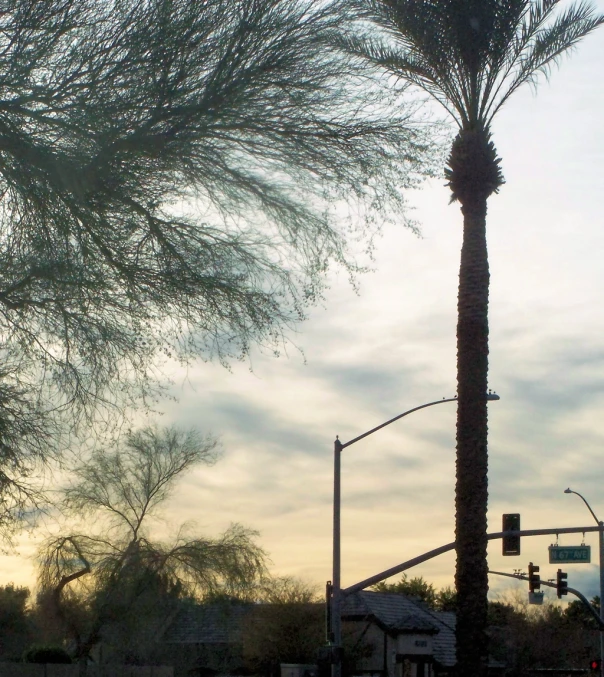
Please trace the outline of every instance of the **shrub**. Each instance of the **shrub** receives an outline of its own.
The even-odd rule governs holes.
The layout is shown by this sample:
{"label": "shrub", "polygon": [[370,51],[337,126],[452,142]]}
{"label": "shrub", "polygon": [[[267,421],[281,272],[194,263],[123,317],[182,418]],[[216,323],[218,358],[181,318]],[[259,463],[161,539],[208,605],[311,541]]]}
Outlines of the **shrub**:
{"label": "shrub", "polygon": [[24,653],[23,662],[27,663],[46,664],[71,664],[72,660],[68,653],[61,647],[55,646],[32,646]]}

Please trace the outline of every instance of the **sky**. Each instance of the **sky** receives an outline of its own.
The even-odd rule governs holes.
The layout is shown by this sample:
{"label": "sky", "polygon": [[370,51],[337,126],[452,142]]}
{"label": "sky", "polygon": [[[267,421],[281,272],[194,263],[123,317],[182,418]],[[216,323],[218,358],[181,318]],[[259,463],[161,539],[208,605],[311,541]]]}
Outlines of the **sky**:
{"label": "sky", "polygon": [[[349,285],[345,274],[333,274],[325,301],[294,334],[286,355],[277,358],[254,351],[249,362],[233,364],[231,372],[216,364],[196,363],[185,376],[175,374],[177,402],[166,402],[159,423],[197,428],[220,437],[224,454],[216,466],[199,468],[184,477],[167,508],[165,533],[184,521],[194,521],[202,534],[217,535],[235,521],[257,530],[274,574],[300,577],[321,589],[331,576],[333,473],[333,444],[336,434],[344,442],[413,407],[456,394],[455,335],[457,283],[462,223],[458,206],[450,204],[444,180],[434,180],[408,196],[421,223],[422,238],[397,225],[386,226],[375,251],[375,271],[362,276],[358,295]],[[501,531],[501,513],[520,512],[522,529],[593,525],[593,518],[579,497],[562,493],[567,486],[583,495],[604,520],[604,136],[604,28],[584,41],[536,91],[525,86],[501,110],[492,128],[507,184],[490,200],[487,226],[491,276],[490,305],[490,386],[502,399],[489,404],[489,532]],[[416,412],[342,452],[342,583],[345,587],[454,540],[455,405],[447,403]],[[529,560],[541,566],[541,578],[553,578],[558,565],[548,563],[548,548],[554,537],[523,538],[520,557],[502,557],[500,541],[489,543],[489,568],[498,571],[526,570]],[[0,556],[0,583],[33,584],[35,536],[22,538],[16,553]],[[568,583],[589,597],[598,594],[597,535],[586,533],[584,541],[592,547],[592,564],[568,565]],[[409,570],[410,577],[421,576],[438,588],[453,584],[455,557],[451,552]],[[490,577],[491,594],[496,597],[515,587],[525,592],[527,586],[495,575]],[[583,536],[560,535],[559,545],[580,545]],[[604,12],[604,0],[594,4]]]}

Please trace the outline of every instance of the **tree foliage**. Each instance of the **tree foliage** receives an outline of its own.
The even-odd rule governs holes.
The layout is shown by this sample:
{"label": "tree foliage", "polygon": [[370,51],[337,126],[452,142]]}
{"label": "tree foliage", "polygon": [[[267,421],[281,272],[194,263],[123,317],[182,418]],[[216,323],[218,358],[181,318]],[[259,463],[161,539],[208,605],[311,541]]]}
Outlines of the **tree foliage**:
{"label": "tree foliage", "polygon": [[258,591],[257,602],[245,618],[242,634],[244,664],[256,674],[272,675],[281,663],[291,663],[310,664],[316,662],[318,648],[325,643],[325,609],[314,587],[300,580],[286,577],[266,580]]}
{"label": "tree foliage", "polygon": [[593,622],[593,618],[577,600],[563,606],[546,598],[542,606],[528,605],[525,594],[517,595],[506,595],[498,601],[490,601],[489,606],[489,634],[491,641],[491,655],[494,659],[506,662],[508,673],[513,677],[528,677],[537,669],[543,670],[586,669],[593,658],[599,657],[599,634]]}
{"label": "tree foliage", "polygon": [[400,206],[401,190],[430,168],[423,162],[431,145],[421,125],[413,126],[407,106],[385,116],[377,83],[368,98],[358,83],[364,76],[359,66],[329,46],[328,38],[339,23],[330,1],[286,0],[6,0],[0,14],[0,462],[2,499],[0,528],[7,530],[25,511],[34,489],[22,479],[62,444],[59,433],[99,411],[154,396],[161,358],[240,357],[256,342],[277,349],[284,329],[304,316],[304,306],[320,297],[325,271],[332,262],[356,268],[346,244],[348,222],[338,201],[344,198],[367,231],[376,231],[376,213]]}
{"label": "tree foliage", "polygon": [[419,600],[432,609],[440,611],[455,611],[457,607],[457,596],[455,590],[450,587],[446,587],[441,589],[436,589],[433,584],[428,582],[421,576],[409,579],[406,573],[403,574],[400,580],[392,583],[382,581],[371,588],[377,592],[381,592],[405,595]]}
{"label": "tree foliage", "polygon": [[[374,40],[367,34],[359,42],[353,38],[350,44],[355,51],[360,51],[396,76],[405,78],[425,91],[447,110],[460,128],[489,128],[496,114],[518,88],[527,83],[535,85],[540,75],[548,76],[552,67],[584,37],[604,22],[602,17],[588,2],[566,3],[560,0],[403,0],[351,0],[350,4],[357,10],[356,16],[368,17],[381,34]],[[570,6],[561,10],[563,3]]]}
{"label": "tree foliage", "polygon": [[[330,670],[326,637],[325,601],[314,586],[296,578],[286,577],[272,577],[264,580],[255,593],[255,603],[244,617],[242,632],[243,652],[242,656],[244,667],[253,673],[269,677],[278,673],[281,664],[320,664],[320,672]],[[367,638],[345,623],[343,629],[343,675],[355,675],[361,670],[362,660],[372,655],[374,647]]]}
{"label": "tree foliage", "polygon": [[19,660],[26,647],[33,641],[34,635],[31,621],[29,604],[30,592],[28,588],[10,583],[0,587],[0,661]]}
{"label": "tree foliage", "polygon": [[41,549],[39,581],[45,600],[76,646],[75,655],[84,660],[102,637],[110,633],[128,637],[131,650],[143,617],[147,624],[141,630],[146,637],[154,622],[161,623],[179,598],[186,596],[202,599],[217,592],[238,597],[256,586],[265,569],[263,552],[253,540],[257,533],[236,524],[216,539],[189,535],[184,527],[170,543],[153,537],[152,522],[181,475],[201,463],[211,463],[215,458],[216,442],[193,431],[184,432],[171,428],[163,430],[146,428],[129,434],[118,448],[96,452],[73,471],[73,480],[64,488],[64,514],[84,518],[87,531],[73,531],[49,538]]}
{"label": "tree foliage", "polygon": [[383,581],[373,586],[373,590],[380,592],[401,594],[419,599],[431,608],[436,608],[437,592],[433,585],[420,576],[409,579],[407,574],[403,573],[401,579],[395,583],[390,583]]}

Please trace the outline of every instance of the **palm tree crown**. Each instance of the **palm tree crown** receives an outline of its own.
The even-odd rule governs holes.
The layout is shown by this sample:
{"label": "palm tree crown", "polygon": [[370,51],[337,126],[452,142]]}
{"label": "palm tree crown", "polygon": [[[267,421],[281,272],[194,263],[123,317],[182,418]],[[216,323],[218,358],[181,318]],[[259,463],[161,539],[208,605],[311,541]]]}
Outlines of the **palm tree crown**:
{"label": "palm tree crown", "polygon": [[511,95],[525,82],[533,83],[539,73],[547,75],[551,66],[581,39],[604,21],[591,5],[581,2],[559,12],[557,7],[563,0],[354,0],[353,3],[363,16],[384,29],[383,39],[351,37],[349,44],[389,71],[418,85],[442,104],[462,129],[489,128],[494,116]]}
{"label": "palm tree crown", "polygon": [[[548,75],[551,67],[582,38],[604,21],[590,4],[581,1],[559,12],[560,0],[352,0],[350,4],[355,14],[382,29],[382,35],[355,33],[344,38],[347,49],[366,58],[396,76],[417,85],[441,104],[456,122],[460,130],[477,132],[483,149],[484,161],[479,183],[489,196],[501,186],[503,179],[494,147],[490,142],[489,130],[495,115],[514,92],[525,83],[535,84],[538,74]],[[465,178],[475,192],[478,167]],[[461,199],[463,187],[450,183],[454,199]],[[451,183],[452,175],[449,170],[447,177]]]}

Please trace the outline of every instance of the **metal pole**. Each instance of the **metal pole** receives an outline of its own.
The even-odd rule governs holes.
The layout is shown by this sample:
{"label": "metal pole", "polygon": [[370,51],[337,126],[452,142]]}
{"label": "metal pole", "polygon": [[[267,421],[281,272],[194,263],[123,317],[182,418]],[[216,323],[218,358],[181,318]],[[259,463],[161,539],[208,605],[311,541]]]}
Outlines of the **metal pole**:
{"label": "metal pole", "polygon": [[[600,624],[600,619],[593,606],[589,602],[585,596],[577,590],[568,586],[567,589],[568,593],[576,595],[588,611],[592,614],[596,621]],[[504,572],[500,572],[489,570],[489,574],[504,576],[517,579],[529,582],[529,577],[519,574],[512,574]],[[556,583],[546,581],[542,580],[539,584],[553,588],[557,587]]]}
{"label": "metal pole", "polygon": [[[455,541],[451,543],[441,546],[412,559],[390,568],[344,589],[341,592],[341,597],[345,597],[380,582],[440,555],[455,549],[457,545]],[[517,536],[524,537],[550,535],[556,535],[572,533],[590,533],[600,531],[601,527],[581,526],[583,527],[563,527],[514,531],[495,532],[487,534],[487,540],[491,540],[500,539],[506,536]]]}
{"label": "metal pole", "polygon": [[[342,645],[341,612],[342,593],[341,586],[341,555],[340,550],[341,534],[340,519],[341,491],[341,453],[343,449],[353,444],[404,417],[416,411],[439,404],[457,401],[457,397],[452,397],[430,402],[408,410],[345,443],[341,442],[337,436],[334,445],[334,487],[333,510],[333,585],[331,599],[332,677],[341,677],[342,671]],[[498,401],[501,397],[490,390],[485,396],[487,401]]]}
{"label": "metal pole", "polygon": [[331,617],[333,642],[332,647],[332,677],[341,677],[342,671],[341,604],[341,556],[340,549],[341,537],[340,516],[341,494],[341,457],[342,445],[337,437],[334,443],[334,492],[333,515],[333,544],[332,605]]}
{"label": "metal pole", "polygon": [[[599,532],[599,559],[600,605],[600,619],[604,623],[604,535],[601,529]],[[601,625],[599,632],[600,636],[600,677],[604,677],[604,630]],[[583,495],[567,487],[564,493],[571,493],[575,494],[581,498],[599,526],[602,527],[604,523],[598,519],[590,505]]]}
{"label": "metal pole", "polygon": [[[603,627],[604,621],[604,534],[601,530],[599,533],[599,552],[600,558],[599,562],[600,570],[600,616],[601,622],[600,631],[600,654],[601,660],[600,673],[601,677],[604,677],[604,631]],[[600,526],[604,525],[603,521],[599,521]]]}

